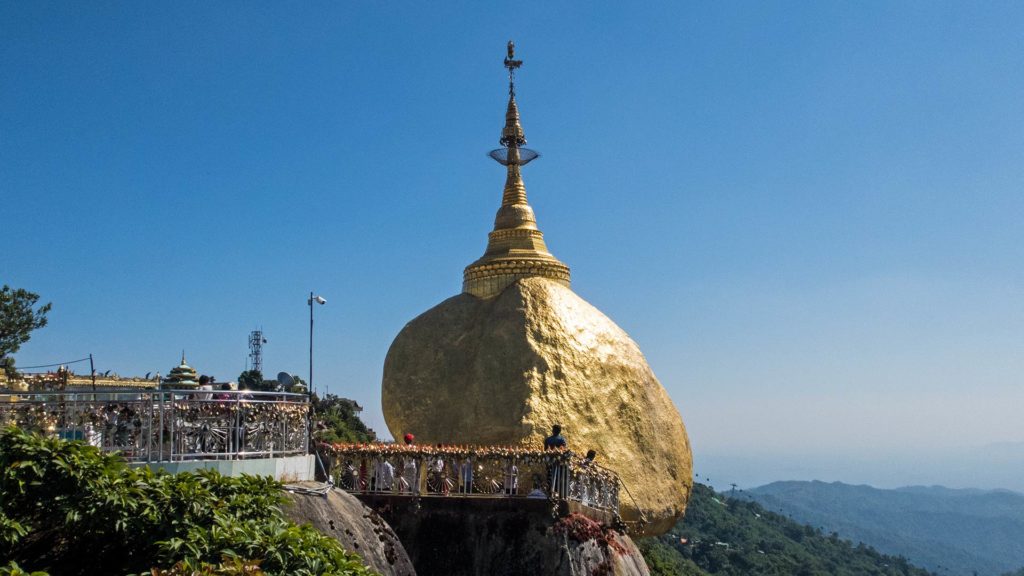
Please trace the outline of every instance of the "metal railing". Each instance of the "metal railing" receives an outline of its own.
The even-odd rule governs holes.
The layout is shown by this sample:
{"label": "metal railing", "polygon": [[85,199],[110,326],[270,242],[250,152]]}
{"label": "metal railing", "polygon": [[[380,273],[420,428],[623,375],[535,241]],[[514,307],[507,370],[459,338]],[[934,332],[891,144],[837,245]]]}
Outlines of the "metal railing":
{"label": "metal railing", "polygon": [[306,394],[232,391],[158,390],[148,391],[128,390],[93,392],[17,392],[0,390],[0,427],[14,425],[26,430],[68,439],[84,441],[105,451],[120,453],[126,460],[134,462],[170,462],[174,461],[261,458],[308,454],[309,434],[309,402]]}
{"label": "metal railing", "polygon": [[335,484],[346,491],[357,494],[387,494],[417,496],[478,497],[518,497],[575,501],[595,509],[618,512],[620,482],[614,472],[582,459],[568,451],[531,451],[514,448],[480,448],[470,449],[413,447],[384,444],[338,445],[329,447],[327,451],[333,458]]}

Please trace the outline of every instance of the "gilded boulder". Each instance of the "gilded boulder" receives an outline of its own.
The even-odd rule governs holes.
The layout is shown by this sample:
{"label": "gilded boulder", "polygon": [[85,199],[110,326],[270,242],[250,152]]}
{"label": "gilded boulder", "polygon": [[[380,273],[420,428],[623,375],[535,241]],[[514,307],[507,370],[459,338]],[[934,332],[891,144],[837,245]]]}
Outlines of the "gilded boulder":
{"label": "gilded boulder", "polygon": [[466,293],[450,298],[409,322],[395,339],[385,360],[382,391],[384,414],[391,433],[397,438],[411,431],[419,442],[492,445],[517,444],[539,446],[554,424],[561,424],[570,449],[582,453],[595,448],[599,462],[617,473],[632,496],[621,493],[622,515],[626,521],[646,520],[642,533],[648,535],[666,532],[683,513],[692,485],[691,451],[682,419],[635,343],[615,323],[560,282],[529,276],[514,281],[493,298],[482,298]]}

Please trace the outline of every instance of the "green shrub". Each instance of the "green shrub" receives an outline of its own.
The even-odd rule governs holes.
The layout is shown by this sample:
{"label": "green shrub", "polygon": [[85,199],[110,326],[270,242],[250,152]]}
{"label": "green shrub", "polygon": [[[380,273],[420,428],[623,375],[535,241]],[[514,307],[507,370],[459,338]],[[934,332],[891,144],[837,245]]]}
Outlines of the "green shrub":
{"label": "green shrub", "polygon": [[0,566],[0,576],[49,576],[47,573],[39,571],[32,572],[28,572],[20,568],[18,564],[12,561],[5,566]]}
{"label": "green shrub", "polygon": [[268,478],[250,476],[226,477],[210,470],[172,475],[143,468],[131,469],[118,456],[107,455],[86,444],[41,437],[12,428],[0,433],[0,556],[60,574],[116,574],[149,573],[153,567],[165,569],[167,573],[260,574],[242,570],[255,567],[267,575],[363,575],[373,573],[334,540],[307,526],[297,526],[284,519],[279,509],[283,496],[278,483]]}

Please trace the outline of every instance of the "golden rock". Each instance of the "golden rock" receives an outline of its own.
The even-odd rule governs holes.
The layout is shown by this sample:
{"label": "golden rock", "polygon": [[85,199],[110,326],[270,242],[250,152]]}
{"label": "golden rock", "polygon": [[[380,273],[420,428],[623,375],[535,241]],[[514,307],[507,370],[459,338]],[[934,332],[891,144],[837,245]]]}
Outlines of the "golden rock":
{"label": "golden rock", "polygon": [[[582,453],[595,448],[600,463],[618,474],[626,489],[621,494],[621,515],[625,521],[644,520],[642,535],[664,534],[684,512],[692,486],[692,462],[688,438],[680,415],[637,346],[620,327],[569,289],[569,268],[549,253],[528,201],[519,168],[537,155],[526,148],[513,86],[510,81],[510,98],[501,142],[505,149],[490,154],[508,168],[501,204],[484,255],[464,270],[463,293],[439,304],[408,323],[393,342],[385,360],[382,389],[382,405],[387,425],[394,438],[411,431],[421,443],[540,446],[554,424],[561,424],[570,449]],[[505,61],[511,73],[522,64],[511,56]]]}
{"label": "golden rock", "polygon": [[649,535],[666,532],[683,513],[692,485],[691,452],[686,432],[678,412],[635,343],[616,324],[569,289],[542,277],[516,280],[494,299],[481,299],[466,292],[445,301],[408,323],[390,347],[384,366],[383,404],[387,425],[395,438],[412,431],[421,443],[523,444],[539,447],[553,424],[561,424],[570,449],[582,453],[595,448],[602,464],[616,472],[636,501],[621,493],[623,519],[637,521],[642,511],[648,522],[642,532]]}

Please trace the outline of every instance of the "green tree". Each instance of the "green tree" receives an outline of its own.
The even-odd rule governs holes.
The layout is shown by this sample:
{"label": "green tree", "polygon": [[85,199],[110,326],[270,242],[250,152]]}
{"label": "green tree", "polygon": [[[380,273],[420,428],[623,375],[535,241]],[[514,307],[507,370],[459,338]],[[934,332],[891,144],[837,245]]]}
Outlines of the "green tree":
{"label": "green tree", "polygon": [[22,344],[29,340],[32,331],[47,325],[46,315],[51,309],[51,302],[34,309],[39,299],[38,295],[23,289],[13,289],[5,284],[0,291],[0,364],[9,375],[13,375],[14,369],[14,363],[11,355],[17,352]]}
{"label": "green tree", "polygon": [[363,409],[355,401],[327,393],[322,399],[315,395],[312,399],[313,418],[316,423],[316,438],[320,441],[329,443],[346,442],[369,442],[376,439],[376,434],[357,416]]}
{"label": "green tree", "polygon": [[262,372],[255,370],[245,370],[238,377],[238,389],[258,390],[262,383],[263,379]]}
{"label": "green tree", "polygon": [[280,390],[280,384],[275,380],[265,380],[261,372],[256,370],[248,370],[241,373],[238,378],[238,383],[239,389],[245,389],[254,391],[275,392]]}

